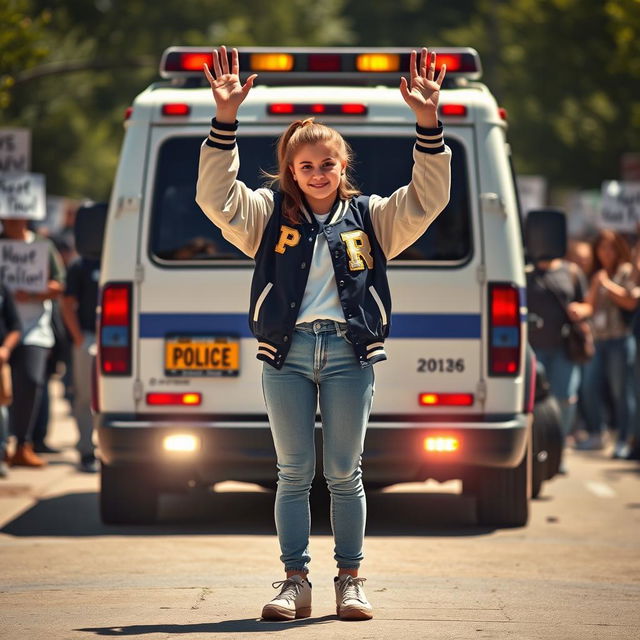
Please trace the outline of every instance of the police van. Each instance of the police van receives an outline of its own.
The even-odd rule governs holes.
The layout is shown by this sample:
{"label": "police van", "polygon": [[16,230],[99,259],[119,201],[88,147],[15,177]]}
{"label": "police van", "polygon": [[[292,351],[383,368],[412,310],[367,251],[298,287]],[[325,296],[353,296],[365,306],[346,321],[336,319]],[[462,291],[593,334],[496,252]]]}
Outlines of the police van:
{"label": "police van", "polygon": [[[227,241],[194,202],[200,146],[208,133],[215,106],[202,70],[205,61],[212,67],[212,49],[173,46],[164,53],[160,69],[162,79],[137,96],[127,114],[126,131],[104,231],[100,288],[95,404],[101,461],[101,512],[104,522],[151,522],[157,517],[159,493],[229,480],[248,481],[272,487],[276,479],[275,456],[261,390],[261,367],[247,317],[253,262]],[[376,391],[366,439],[362,470],[369,488],[410,481],[462,479],[463,491],[476,497],[478,523],[521,526],[527,522],[531,486],[533,379],[527,348],[525,282],[521,224],[508,142],[506,115],[482,82],[479,54],[469,48],[436,48],[438,66],[446,62],[447,74],[440,98],[439,116],[452,157],[452,190],[449,204],[425,234],[387,266],[393,301],[390,335],[386,343],[388,361],[375,366]],[[400,75],[408,73],[410,50],[365,48],[239,48],[241,79],[258,72],[256,84],[239,111],[240,179],[252,188],[261,187],[263,172],[275,169],[275,141],[292,119],[314,116],[340,131],[355,151],[355,179],[363,193],[389,194],[410,180],[416,124],[398,89]],[[321,422],[318,414],[316,434],[321,442]]]}

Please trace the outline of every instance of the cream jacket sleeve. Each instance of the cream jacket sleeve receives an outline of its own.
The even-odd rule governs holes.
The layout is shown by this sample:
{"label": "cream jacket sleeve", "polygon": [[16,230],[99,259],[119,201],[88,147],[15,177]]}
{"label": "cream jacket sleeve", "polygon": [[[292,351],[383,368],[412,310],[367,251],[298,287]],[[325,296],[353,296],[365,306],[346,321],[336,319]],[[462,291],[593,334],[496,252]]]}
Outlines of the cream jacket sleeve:
{"label": "cream jacket sleeve", "polygon": [[220,228],[224,237],[249,257],[255,257],[265,228],[274,208],[274,195],[270,189],[263,188],[252,190],[236,179],[239,167],[239,155],[235,140],[236,125],[217,123],[214,117],[209,137],[203,142],[200,152],[198,176],[196,192],[196,202],[208,218]]}
{"label": "cream jacket sleeve", "polygon": [[411,182],[397,190],[390,197],[370,196],[370,211],[376,236],[387,258],[392,259],[418,239],[427,229],[449,202],[451,175],[450,167],[451,151],[444,143],[442,126],[432,129],[426,129],[417,126],[417,139],[413,152],[414,163]]}

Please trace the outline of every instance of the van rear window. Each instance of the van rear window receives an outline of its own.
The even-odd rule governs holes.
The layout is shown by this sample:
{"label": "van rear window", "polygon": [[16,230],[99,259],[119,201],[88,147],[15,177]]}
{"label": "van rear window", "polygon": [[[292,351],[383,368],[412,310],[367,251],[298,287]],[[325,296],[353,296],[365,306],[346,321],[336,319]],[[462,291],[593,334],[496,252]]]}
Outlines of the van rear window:
{"label": "van rear window", "polygon": [[[151,254],[164,261],[212,261],[247,260],[246,256],[223,238],[220,230],[207,219],[195,202],[195,197],[199,152],[202,138],[176,137],[164,142],[160,149],[154,187],[150,244]],[[450,203],[425,234],[394,260],[442,262],[464,262],[471,254],[471,242],[467,166],[464,148],[455,140],[446,139],[452,151],[452,189]],[[347,138],[356,156],[353,171],[358,187],[366,194],[374,193],[387,196],[411,179],[413,137],[357,137]],[[252,188],[258,188],[264,181],[260,170],[273,171],[275,162],[275,138],[260,136],[249,137],[245,135],[238,142],[241,160],[239,179]]]}

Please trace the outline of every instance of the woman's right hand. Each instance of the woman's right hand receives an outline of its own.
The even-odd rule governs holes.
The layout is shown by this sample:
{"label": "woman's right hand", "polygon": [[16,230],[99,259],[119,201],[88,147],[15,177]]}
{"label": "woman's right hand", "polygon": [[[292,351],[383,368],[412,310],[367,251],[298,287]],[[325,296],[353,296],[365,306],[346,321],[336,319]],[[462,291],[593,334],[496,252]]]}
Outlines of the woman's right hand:
{"label": "woman's right hand", "polygon": [[217,109],[216,117],[218,121],[231,123],[235,122],[238,109],[252,87],[257,74],[250,75],[244,85],[240,84],[238,53],[237,49],[233,48],[232,53],[231,70],[229,64],[226,47],[224,45],[213,51],[214,76],[206,63],[204,65],[204,72],[211,86]]}

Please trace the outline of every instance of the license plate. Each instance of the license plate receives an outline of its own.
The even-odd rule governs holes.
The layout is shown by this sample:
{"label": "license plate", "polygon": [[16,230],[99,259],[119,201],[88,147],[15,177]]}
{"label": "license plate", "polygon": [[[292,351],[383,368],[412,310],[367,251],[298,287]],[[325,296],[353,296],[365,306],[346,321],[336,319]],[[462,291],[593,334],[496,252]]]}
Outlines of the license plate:
{"label": "license plate", "polygon": [[237,376],[239,372],[239,340],[233,337],[211,336],[168,336],[165,340],[165,375],[170,376],[194,377],[211,376]]}

